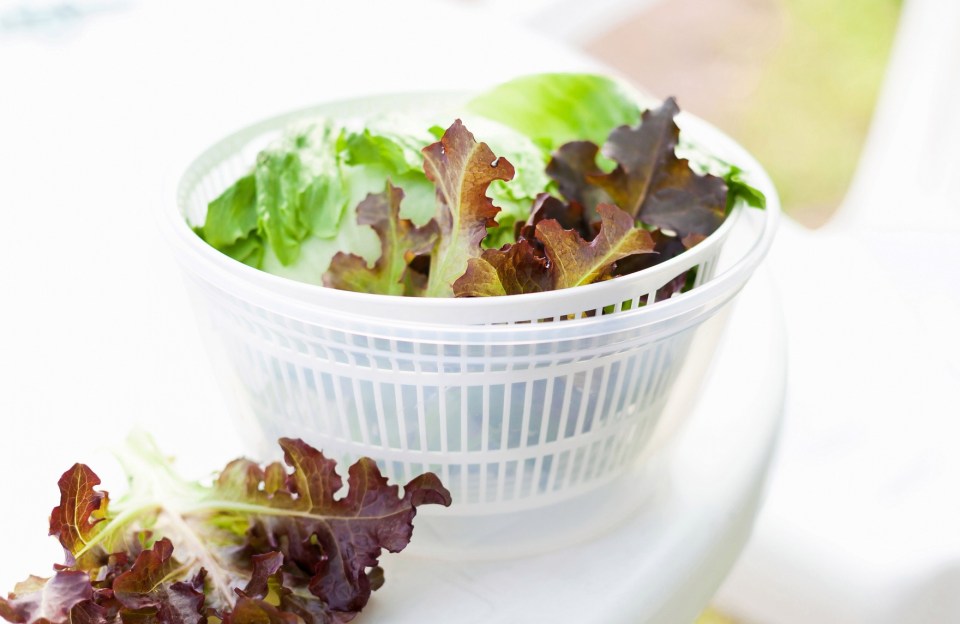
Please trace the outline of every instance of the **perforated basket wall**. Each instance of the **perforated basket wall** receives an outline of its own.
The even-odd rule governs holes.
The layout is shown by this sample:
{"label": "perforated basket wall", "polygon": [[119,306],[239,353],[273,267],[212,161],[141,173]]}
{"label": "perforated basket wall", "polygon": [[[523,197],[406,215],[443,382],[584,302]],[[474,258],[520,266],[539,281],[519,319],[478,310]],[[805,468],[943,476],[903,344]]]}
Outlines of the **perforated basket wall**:
{"label": "perforated basket wall", "polygon": [[279,314],[236,297],[207,283],[193,283],[196,297],[204,302],[206,333],[220,337],[221,374],[232,376],[241,407],[250,410],[263,440],[295,435],[321,445],[326,452],[351,461],[363,455],[376,458],[391,477],[403,482],[427,470],[438,473],[454,494],[458,512],[520,508],[561,499],[603,482],[636,456],[653,430],[687,350],[695,327],[658,337],[647,328],[636,328],[588,337],[550,335],[539,341],[513,342],[512,336],[419,336],[405,329],[332,327]]}

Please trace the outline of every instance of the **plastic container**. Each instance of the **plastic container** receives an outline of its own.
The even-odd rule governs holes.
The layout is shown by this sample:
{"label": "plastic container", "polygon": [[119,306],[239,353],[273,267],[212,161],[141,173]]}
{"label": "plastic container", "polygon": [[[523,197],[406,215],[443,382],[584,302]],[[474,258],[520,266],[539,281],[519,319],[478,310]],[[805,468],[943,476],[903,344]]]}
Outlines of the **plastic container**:
{"label": "plastic container", "polygon": [[[249,268],[206,245],[186,224],[185,216],[200,222],[206,203],[247,170],[258,150],[288,124],[317,115],[348,117],[367,113],[455,107],[463,94],[405,94],[330,103],[257,123],[221,141],[195,160],[184,174],[166,221],[222,378],[253,441],[268,449],[279,436],[300,436],[345,462],[366,455],[378,460],[388,476],[402,483],[425,470],[435,471],[452,491],[455,503],[444,515],[472,516],[510,513],[558,504],[610,482],[648,446],[699,327],[738,292],[769,248],[779,209],[774,189],[758,164],[738,146],[704,123],[685,115],[679,119],[684,134],[718,155],[737,164],[769,198],[766,212],[738,208],[718,231],[698,246],[654,268],[598,284],[539,294],[479,299],[406,298],[345,292],[292,281]],[[695,288],[666,300],[655,301],[658,288],[691,269],[697,270]]]}

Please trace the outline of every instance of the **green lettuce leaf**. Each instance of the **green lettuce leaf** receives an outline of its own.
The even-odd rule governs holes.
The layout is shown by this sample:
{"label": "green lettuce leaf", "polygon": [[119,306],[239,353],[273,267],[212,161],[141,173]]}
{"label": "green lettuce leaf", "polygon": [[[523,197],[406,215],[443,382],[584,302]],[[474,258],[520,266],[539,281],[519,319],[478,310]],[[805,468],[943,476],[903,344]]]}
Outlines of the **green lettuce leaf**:
{"label": "green lettuce leaf", "polygon": [[256,209],[259,216],[259,224],[274,252],[283,264],[290,264],[296,259],[301,241],[309,234],[309,226],[301,214],[300,190],[299,185],[302,169],[302,161],[296,152],[271,151],[259,153],[255,170],[256,188]]}
{"label": "green lettuce leaf", "polygon": [[635,125],[640,119],[640,109],[635,97],[628,94],[620,84],[610,78],[598,75],[570,73],[547,73],[516,78],[475,97],[466,106],[467,110],[506,125],[529,137],[549,153],[569,141],[588,140],[598,144],[602,143],[613,129],[622,125]]}
{"label": "green lettuce leaf", "polygon": [[209,203],[205,222],[202,229],[205,240],[214,247],[221,248],[230,246],[247,237],[256,230],[258,221],[256,201],[256,178],[251,174],[241,178],[218,197]]}
{"label": "green lettuce leaf", "polygon": [[364,195],[382,191],[386,180],[403,189],[406,200],[401,210],[401,217],[409,219],[417,226],[427,223],[434,215],[434,190],[424,174],[422,149],[435,140],[428,131],[418,129],[414,120],[390,116],[367,120],[367,126],[359,131],[348,131],[344,143],[343,158],[349,169],[346,185],[351,189],[351,206],[357,205],[357,190],[362,191]]}
{"label": "green lettuce leaf", "polygon": [[[204,240],[228,256],[256,267],[296,279],[318,283],[332,256],[339,251],[352,252],[368,258],[376,254],[375,240],[358,234],[352,225],[356,220],[343,218],[369,193],[382,190],[387,179],[393,179],[417,200],[411,204],[431,208],[433,190],[422,171],[422,157],[418,151],[430,141],[429,133],[414,137],[368,129],[352,131],[331,120],[319,119],[314,123],[295,129],[259,153],[253,172],[240,179],[209,204],[204,224],[194,229]],[[420,222],[428,220],[431,215],[421,208],[426,217],[413,220]]]}
{"label": "green lettuce leaf", "polygon": [[59,539],[68,556],[51,579],[31,577],[0,603],[0,617],[19,624],[204,624],[210,617],[238,624],[258,624],[267,620],[289,624],[332,624],[349,621],[367,604],[371,591],[384,582],[378,563],[382,548],[397,553],[409,543],[417,507],[424,504],[450,505],[450,495],[433,473],[412,479],[403,489],[388,484],[372,460],[362,459],[349,468],[347,495],[340,495],[343,484],[333,461],[300,440],[281,439],[285,462],[262,466],[242,458],[227,465],[211,485],[183,481],[149,440],[137,439],[121,458],[130,475],[131,492],[113,503],[106,493],[96,489],[100,479],[86,466],[76,464],[60,478],[61,501],[51,514],[50,532]]}
{"label": "green lettuce leaf", "polygon": [[265,252],[265,246],[262,238],[256,233],[253,233],[231,245],[220,247],[219,250],[226,255],[252,267],[256,268],[260,268],[263,263]]}
{"label": "green lettuce leaf", "polygon": [[352,165],[375,165],[382,166],[396,174],[403,174],[422,171],[422,157],[419,151],[427,141],[410,135],[393,131],[378,129],[374,132],[369,127],[357,132],[352,132],[347,135],[345,142],[346,163]]}
{"label": "green lettuce leaf", "polygon": [[312,234],[320,238],[328,238],[335,235],[348,200],[340,169],[339,147],[343,141],[344,131],[327,120],[297,132],[275,146],[259,152],[254,173],[256,184],[256,210],[258,218],[258,230],[267,240],[272,251],[282,264],[290,265],[297,259],[302,241]]}
{"label": "green lettuce leaf", "polygon": [[488,186],[495,180],[511,180],[515,174],[514,167],[504,158],[498,158],[485,143],[478,143],[459,119],[446,130],[441,140],[424,148],[424,168],[427,178],[436,186],[437,202],[437,222],[440,233],[438,242],[431,255],[428,284],[426,292],[427,296],[452,296],[453,283],[465,273],[469,259],[479,257],[482,251],[481,243],[487,234],[487,228],[497,225],[495,218],[500,211],[486,194]]}
{"label": "green lettuce leaf", "polygon": [[209,244],[230,257],[256,268],[261,267],[264,251],[263,239],[257,231],[258,223],[255,176],[251,174],[241,178],[214,200],[209,203],[204,224],[193,229],[197,234]]}
{"label": "green lettuce leaf", "polygon": [[733,205],[738,199],[742,199],[746,204],[755,208],[762,209],[766,208],[766,197],[761,191],[750,185],[748,181],[745,179],[743,170],[734,165],[727,165],[724,171],[719,173],[726,183],[728,187],[728,204],[727,211],[729,212]]}

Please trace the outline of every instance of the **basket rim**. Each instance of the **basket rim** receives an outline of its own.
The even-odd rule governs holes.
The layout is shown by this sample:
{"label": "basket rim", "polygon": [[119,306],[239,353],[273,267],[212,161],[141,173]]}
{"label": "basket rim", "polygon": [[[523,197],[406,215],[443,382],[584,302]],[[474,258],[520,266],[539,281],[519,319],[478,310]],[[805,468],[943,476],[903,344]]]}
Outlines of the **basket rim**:
{"label": "basket rim", "polygon": [[676,119],[683,132],[740,167],[749,181],[763,191],[767,199],[761,234],[734,264],[711,279],[686,292],[654,304],[615,314],[565,320],[558,323],[502,323],[482,325],[474,323],[443,323],[420,321],[369,313],[365,306],[375,305],[385,310],[408,311],[426,310],[454,315],[468,311],[476,315],[514,305],[548,304],[568,298],[586,297],[670,270],[708,252],[723,241],[748,208],[738,203],[717,230],[695,247],[650,268],[602,282],[562,290],[495,297],[459,298],[429,298],[344,291],[268,273],[233,259],[203,241],[191,228],[183,213],[185,196],[194,181],[192,173],[198,166],[235,145],[240,139],[277,130],[288,124],[322,114],[327,107],[384,98],[398,99],[429,98],[461,99],[470,94],[459,91],[417,91],[374,95],[334,100],[269,117],[247,125],[219,140],[188,162],[174,188],[174,201],[164,203],[162,224],[183,268],[229,290],[235,295],[246,292],[245,299],[257,298],[257,305],[273,309],[282,308],[285,314],[292,308],[311,317],[318,316],[331,320],[347,316],[354,322],[418,330],[430,329],[460,335],[477,331],[485,334],[514,332],[539,334],[550,333],[562,326],[588,331],[600,325],[610,330],[626,321],[629,327],[683,314],[727,290],[737,291],[764,257],[772,242],[781,209],[773,184],[762,167],[746,150],[713,126],[683,111]]}

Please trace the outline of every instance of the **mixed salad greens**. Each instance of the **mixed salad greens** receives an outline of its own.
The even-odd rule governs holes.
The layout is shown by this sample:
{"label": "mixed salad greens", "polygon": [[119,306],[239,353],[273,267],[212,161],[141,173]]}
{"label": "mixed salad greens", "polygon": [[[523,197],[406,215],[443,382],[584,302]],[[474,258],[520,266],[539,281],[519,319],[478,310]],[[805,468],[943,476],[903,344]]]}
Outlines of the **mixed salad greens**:
{"label": "mixed salad greens", "polygon": [[50,578],[28,577],[5,599],[0,596],[0,617],[17,624],[204,624],[211,620],[231,624],[334,624],[352,621],[384,579],[377,562],[383,548],[397,553],[410,542],[417,507],[426,504],[451,505],[451,495],[431,472],[411,480],[403,489],[388,484],[373,461],[364,457],[349,468],[347,495],[341,495],[342,482],[334,462],[301,440],[280,439],[287,467],[277,462],[262,466],[245,459],[233,460],[208,485],[182,480],[147,436],[135,436],[121,458],[129,475],[130,491],[116,502],[96,487],[101,481],[89,467],[78,463],[64,473],[59,482],[61,497],[50,518],[50,534],[60,539],[66,558]]}
{"label": "mixed salad greens", "polygon": [[680,254],[714,232],[737,202],[763,208],[764,196],[743,180],[742,171],[683,140],[673,119],[680,112],[673,98],[646,110],[613,79],[589,74],[543,74],[514,79],[472,99],[456,115],[380,116],[352,122],[323,118],[294,129],[259,153],[254,168],[209,204],[204,222],[194,229],[210,245],[241,262],[278,275],[352,291],[406,296],[469,297],[530,293],[588,284],[637,271]]}

